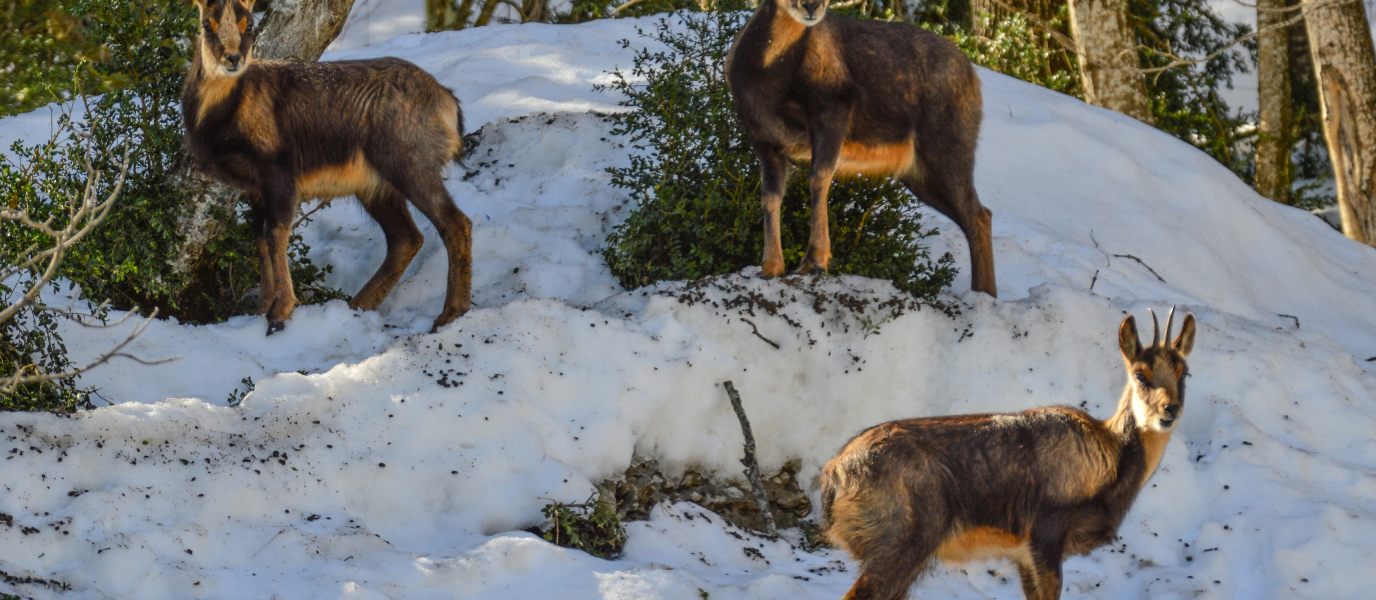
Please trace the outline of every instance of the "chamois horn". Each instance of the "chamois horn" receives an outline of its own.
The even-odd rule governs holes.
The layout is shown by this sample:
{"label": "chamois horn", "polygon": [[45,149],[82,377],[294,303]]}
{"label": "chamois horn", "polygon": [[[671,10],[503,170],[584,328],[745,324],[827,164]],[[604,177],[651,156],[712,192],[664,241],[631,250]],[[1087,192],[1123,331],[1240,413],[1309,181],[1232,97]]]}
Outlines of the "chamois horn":
{"label": "chamois horn", "polygon": [[1173,305],[1168,313],[1167,322],[1165,328],[1165,339],[1162,344],[1169,344],[1170,342],[1175,306]]}
{"label": "chamois horn", "polygon": [[1147,308],[1148,311],[1152,318],[1153,324],[1153,340],[1149,347],[1154,347],[1158,346],[1160,342],[1161,332],[1159,322],[1154,312],[1151,308]]}

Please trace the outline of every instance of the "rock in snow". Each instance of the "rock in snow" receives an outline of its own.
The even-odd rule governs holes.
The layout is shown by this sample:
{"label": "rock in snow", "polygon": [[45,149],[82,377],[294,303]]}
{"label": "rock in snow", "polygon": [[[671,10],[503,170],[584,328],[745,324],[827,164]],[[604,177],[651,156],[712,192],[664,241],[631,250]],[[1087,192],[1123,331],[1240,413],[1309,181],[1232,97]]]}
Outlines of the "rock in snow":
{"label": "rock in snow", "polygon": [[[815,310],[810,294],[841,292],[878,300],[894,293],[886,282],[856,278],[758,280],[751,269],[701,285],[672,283],[626,292],[601,261],[601,242],[627,209],[625,193],[609,187],[605,167],[626,164],[628,150],[599,112],[618,110],[617,97],[591,88],[632,56],[616,42],[651,22],[621,19],[574,26],[520,25],[415,36],[325,56],[332,59],[395,55],[414,61],[454,88],[481,140],[466,172],[455,167],[448,188],[475,223],[474,311],[434,335],[423,333],[441,306],[445,266],[438,239],[422,217],[427,245],[380,312],[357,314],[340,302],[300,308],[284,333],[264,339],[259,316],[204,327],[155,322],[132,350],[145,357],[182,356],[165,365],[110,364],[82,378],[114,405],[71,417],[0,413],[0,592],[36,598],[714,598],[838,598],[854,580],[854,564],[837,550],[812,553],[736,530],[692,504],[661,505],[648,521],[630,524],[625,557],[609,562],[549,544],[519,529],[540,523],[543,504],[585,500],[595,482],[623,471],[638,453],[674,471],[691,466],[729,476],[739,473],[741,434],[720,382],[732,379],[743,395],[766,472],[800,458],[800,478],[814,494],[818,469],[853,434],[885,419],[1066,404],[1108,417],[1126,380],[1115,344],[1119,320],[1176,304],[1200,318],[1185,414],[1159,469],[1122,526],[1119,544],[1066,562],[1066,598],[1361,598],[1371,594],[1376,545],[1376,377],[1367,358],[1376,354],[1376,250],[1348,241],[1312,215],[1262,199],[1204,153],[1127,117],[982,69],[986,115],[976,177],[981,199],[992,209],[1001,300],[971,293],[963,276],[944,299],[955,311]],[[342,200],[317,214],[304,233],[318,260],[336,265],[330,284],[355,291],[382,259],[381,232],[354,203]],[[919,584],[924,598],[1021,598],[1015,570],[993,563],[935,570]],[[76,360],[95,356],[125,332],[69,328],[63,332]],[[48,120],[37,113],[0,121],[4,139],[45,136]],[[964,241],[951,223],[923,209],[943,231],[934,245],[966,264]],[[781,303],[775,312],[726,307],[750,293]],[[244,376],[258,383],[238,407],[225,402]]]}

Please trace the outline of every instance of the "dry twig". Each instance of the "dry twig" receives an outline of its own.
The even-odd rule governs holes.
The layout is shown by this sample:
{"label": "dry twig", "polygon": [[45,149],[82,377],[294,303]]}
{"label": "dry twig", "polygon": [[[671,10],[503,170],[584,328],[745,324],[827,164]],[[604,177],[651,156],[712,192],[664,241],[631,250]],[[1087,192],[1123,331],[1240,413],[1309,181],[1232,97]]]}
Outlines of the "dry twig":
{"label": "dry twig", "polygon": [[766,534],[772,536],[777,535],[777,528],[769,506],[767,498],[761,482],[760,472],[755,455],[755,444],[750,425],[744,411],[740,397],[732,382],[728,380],[723,383],[742,428],[745,441],[744,449],[745,455],[741,462],[746,468],[744,473],[751,485],[757,505],[764,521]]}

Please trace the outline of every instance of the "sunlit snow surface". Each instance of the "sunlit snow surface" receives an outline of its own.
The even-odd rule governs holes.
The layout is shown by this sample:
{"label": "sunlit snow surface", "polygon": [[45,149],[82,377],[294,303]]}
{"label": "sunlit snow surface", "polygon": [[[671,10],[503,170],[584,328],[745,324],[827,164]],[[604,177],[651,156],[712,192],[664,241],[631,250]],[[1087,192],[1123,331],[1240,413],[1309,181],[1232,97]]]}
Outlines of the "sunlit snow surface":
{"label": "sunlit snow surface", "polygon": [[[739,293],[708,289],[700,302],[681,303],[682,283],[624,293],[600,258],[602,240],[627,209],[625,193],[609,186],[605,167],[626,164],[627,149],[597,112],[617,110],[617,96],[591,90],[612,68],[629,66],[631,53],[616,42],[653,22],[626,20],[574,26],[498,26],[448,34],[412,35],[325,58],[400,55],[432,71],[462,99],[470,130],[483,130],[474,156],[450,172],[449,190],[474,221],[474,311],[434,335],[424,333],[442,305],[445,261],[432,228],[418,216],[428,241],[404,280],[376,313],[355,313],[340,302],[298,309],[285,332],[265,339],[263,319],[247,315],[213,327],[154,323],[132,350],[144,358],[183,357],[163,366],[112,363],[82,379],[115,405],[72,417],[0,414],[0,513],[0,591],[38,598],[700,598],[839,598],[853,581],[856,566],[839,552],[809,553],[734,530],[692,504],[660,506],[650,521],[630,524],[626,557],[610,562],[553,546],[519,530],[539,523],[544,503],[587,499],[593,483],[624,470],[634,453],[657,458],[671,470],[697,465],[729,477],[739,471],[741,433],[719,382],[729,379],[742,391],[766,471],[801,457],[805,485],[846,439],[868,425],[894,418],[1067,404],[1110,415],[1124,379],[1115,330],[1122,317],[1176,304],[1200,318],[1185,415],[1159,469],[1122,526],[1120,544],[1066,562],[1066,598],[1368,598],[1376,549],[1376,380],[1366,359],[1375,355],[1376,250],[1348,241],[1309,214],[1263,200],[1203,153],[1135,121],[984,70],[985,116],[977,176],[982,201],[992,209],[1001,300],[968,293],[968,275],[953,286],[955,317],[927,308],[884,323],[876,336],[847,314],[816,312],[797,286],[887,298],[888,283],[845,277],[820,282],[760,281],[750,269],[721,283],[784,302],[781,314],[749,317],[776,350],[720,304]],[[318,261],[335,265],[330,283],[354,292],[382,259],[381,232],[354,203],[343,199],[317,214],[304,233]],[[924,598],[1021,598],[1015,570],[993,563],[935,570],[917,588]],[[67,328],[66,340],[76,359],[94,357],[124,332]],[[0,121],[0,141],[46,136],[48,118],[34,114]],[[966,266],[965,245],[953,223],[931,216],[944,231],[934,244]],[[258,386],[238,407],[225,404],[245,376]]]}

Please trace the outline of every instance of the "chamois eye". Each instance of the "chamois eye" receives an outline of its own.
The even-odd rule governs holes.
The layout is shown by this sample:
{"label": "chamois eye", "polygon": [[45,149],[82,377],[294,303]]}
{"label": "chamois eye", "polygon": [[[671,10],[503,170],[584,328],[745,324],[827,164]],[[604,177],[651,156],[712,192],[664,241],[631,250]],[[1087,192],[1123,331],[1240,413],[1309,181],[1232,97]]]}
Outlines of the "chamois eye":
{"label": "chamois eye", "polygon": [[1141,373],[1135,373],[1135,377],[1137,381],[1143,384],[1147,384],[1148,381],[1145,375]]}

